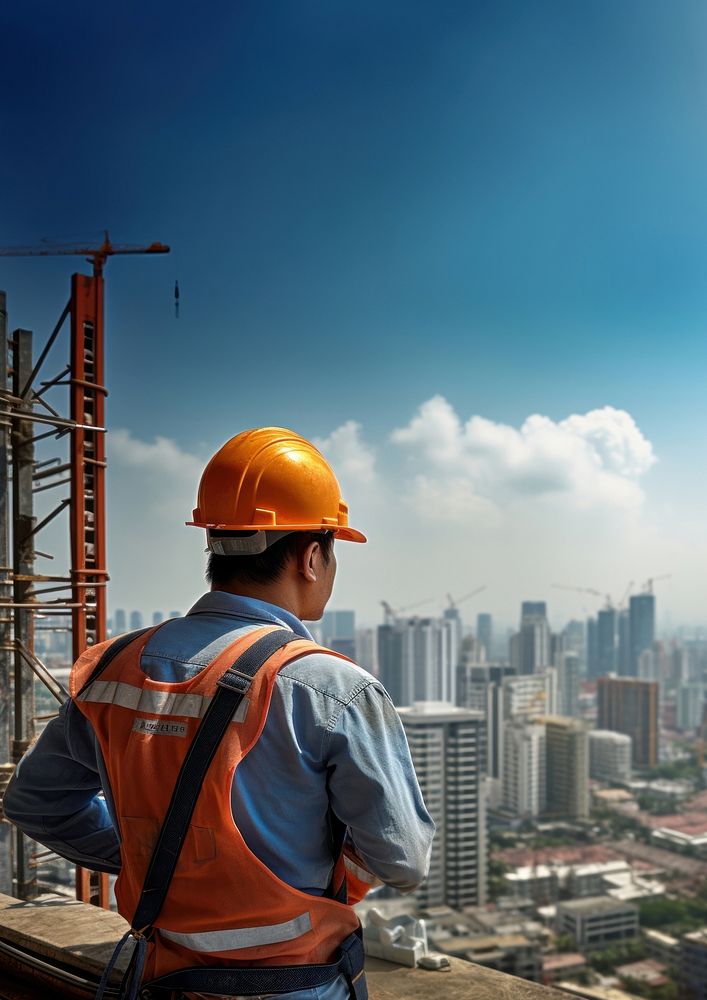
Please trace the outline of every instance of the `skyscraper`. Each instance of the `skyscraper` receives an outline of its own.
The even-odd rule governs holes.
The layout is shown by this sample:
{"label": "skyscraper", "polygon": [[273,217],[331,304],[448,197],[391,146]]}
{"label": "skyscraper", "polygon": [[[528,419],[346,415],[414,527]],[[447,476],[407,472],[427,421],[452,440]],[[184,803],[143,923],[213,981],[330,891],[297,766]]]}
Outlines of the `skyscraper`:
{"label": "skyscraper", "polygon": [[426,805],[437,826],[437,831],[433,844],[429,876],[415,894],[421,906],[447,905],[456,909],[485,904],[487,889],[487,854],[486,811],[480,763],[484,738],[484,722],[482,714],[444,704],[426,702],[398,710],[409,742],[413,761]]}
{"label": "skyscraper", "polygon": [[617,671],[620,676],[630,676],[630,620],[628,610],[623,609],[619,614],[617,620],[618,641],[617,658]]}
{"label": "skyscraper", "polygon": [[116,609],[113,618],[113,635],[119,635],[124,634],[127,630],[127,619],[125,610],[121,609]]}
{"label": "skyscraper", "polygon": [[521,609],[521,619],[519,631],[511,643],[511,661],[519,674],[532,674],[538,672],[551,665],[550,633],[545,602],[523,601]]}
{"label": "skyscraper", "polygon": [[556,716],[549,716],[533,720],[545,726],[546,738],[546,814],[553,817],[576,819],[586,818],[589,813],[588,777],[589,767],[588,733],[583,721]]}
{"label": "skyscraper", "polygon": [[141,611],[132,611],[130,614],[130,630],[137,630],[143,628],[143,617]]}
{"label": "skyscraper", "polygon": [[609,607],[599,611],[597,618],[597,664],[598,676],[603,676],[616,672],[616,613],[613,608]]}
{"label": "skyscraper", "polygon": [[587,678],[594,681],[599,675],[598,649],[597,630],[597,620],[591,617],[586,620],[586,650]]}
{"label": "skyscraper", "polygon": [[492,649],[492,639],[493,635],[492,622],[492,615],[488,613],[478,613],[476,621],[476,640],[478,645],[484,648],[485,652],[485,661],[491,660],[493,656]]}
{"label": "skyscraper", "polygon": [[329,610],[324,612],[321,624],[322,644],[327,647],[343,654],[355,661],[356,653],[355,611],[349,610]]}
{"label": "skyscraper", "polygon": [[651,649],[655,638],[655,595],[648,593],[644,593],[630,597],[629,610],[629,620],[630,650],[629,671],[630,677],[637,677],[640,654],[645,650]]}
{"label": "skyscraper", "polygon": [[402,619],[378,627],[378,654],[380,678],[396,706],[409,706],[419,701],[443,701],[453,704],[456,700],[456,671],[458,655],[456,623],[448,619],[416,618]]}
{"label": "skyscraper", "polygon": [[152,622],[153,626],[160,625],[164,620],[164,614],[160,611],[154,611],[152,617]]}
{"label": "skyscraper", "polygon": [[632,738],[633,765],[637,767],[654,767],[658,760],[658,717],[659,687],[657,683],[638,679],[609,677],[600,679],[598,683],[598,728],[626,734]]}

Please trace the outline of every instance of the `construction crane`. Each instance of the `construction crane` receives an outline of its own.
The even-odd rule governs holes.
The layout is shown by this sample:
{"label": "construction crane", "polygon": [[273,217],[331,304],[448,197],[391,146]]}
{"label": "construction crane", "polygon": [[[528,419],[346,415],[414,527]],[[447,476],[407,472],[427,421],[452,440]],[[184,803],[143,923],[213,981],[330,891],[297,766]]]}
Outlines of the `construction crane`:
{"label": "construction crane", "polygon": [[447,593],[447,599],[449,603],[449,610],[457,609],[458,605],[468,600],[487,589],[487,585],[483,585],[479,587],[460,598],[454,599],[451,594]]}
{"label": "construction crane", "polygon": [[632,580],[628,582],[625,590],[620,602],[617,606],[617,610],[621,611],[625,610],[629,596],[634,585],[634,581]]}
{"label": "construction crane", "polygon": [[393,624],[399,615],[430,602],[434,598],[428,598],[403,607],[397,608],[393,608],[387,600],[381,600],[380,602],[383,607],[384,611],[385,624]]}
{"label": "construction crane", "polygon": [[673,574],[668,573],[653,577],[647,579],[643,585],[643,593],[648,594],[653,594],[653,583],[670,578]]}
{"label": "construction crane", "polygon": [[609,608],[613,607],[613,603],[610,594],[605,594],[595,588],[583,587],[569,585],[551,584],[552,588],[557,589],[569,590],[581,593],[586,593],[606,599],[605,600]]}
{"label": "construction crane", "polygon": [[94,278],[102,276],[103,270],[108,257],[115,255],[142,254],[164,254],[170,252],[170,247],[160,242],[154,242],[146,246],[127,244],[112,244],[106,230],[103,241],[99,246],[87,246],[80,244],[53,244],[46,241],[39,246],[29,247],[0,247],[0,256],[12,257],[27,256],[55,256],[72,255],[86,257],[93,267]]}

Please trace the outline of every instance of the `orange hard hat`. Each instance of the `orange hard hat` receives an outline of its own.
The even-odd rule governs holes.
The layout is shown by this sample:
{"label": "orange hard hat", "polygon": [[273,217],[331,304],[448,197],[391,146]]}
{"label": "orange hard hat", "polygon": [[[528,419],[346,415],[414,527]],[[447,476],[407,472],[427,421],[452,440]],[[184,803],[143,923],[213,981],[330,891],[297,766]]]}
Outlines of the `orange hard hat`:
{"label": "orange hard hat", "polygon": [[348,505],[342,500],[339,483],[325,458],[310,442],[286,428],[266,427],[242,432],[225,443],[210,460],[201,477],[198,493],[198,505],[193,512],[193,520],[186,524],[218,531],[269,531],[278,532],[331,530],[337,539],[364,543],[367,537],[348,525]]}

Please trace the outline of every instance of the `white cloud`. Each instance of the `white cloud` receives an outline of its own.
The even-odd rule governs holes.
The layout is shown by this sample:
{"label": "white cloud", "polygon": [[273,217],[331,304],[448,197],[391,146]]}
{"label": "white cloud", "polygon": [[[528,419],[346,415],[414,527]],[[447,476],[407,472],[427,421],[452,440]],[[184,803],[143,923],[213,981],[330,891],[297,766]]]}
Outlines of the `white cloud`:
{"label": "white cloud", "polygon": [[369,484],[375,479],[375,454],[372,448],[363,441],[361,435],[361,425],[352,419],[335,429],[327,438],[315,438],[313,443],[325,456],[332,466],[338,478],[347,486],[354,487],[357,483]]}
{"label": "white cloud", "polygon": [[563,505],[581,509],[603,506],[635,511],[644,498],[638,480],[656,461],[652,446],[626,411],[607,406],[584,414],[574,414],[559,422],[538,414],[530,415],[519,429],[475,415],[464,423],[446,398],[438,395],[424,402],[408,425],[393,431],[392,441],[412,451],[417,468],[422,460],[427,471],[415,475],[413,498],[417,511],[425,512],[432,494],[441,499],[446,515],[462,518],[494,505],[504,507],[521,500],[525,503],[560,499]]}
{"label": "white cloud", "polygon": [[122,466],[137,468],[172,477],[182,481],[189,482],[194,492],[204,465],[203,459],[184,450],[172,439],[161,436],[156,436],[153,442],[144,441],[134,437],[128,430],[118,429],[108,434],[107,443],[110,459]]}

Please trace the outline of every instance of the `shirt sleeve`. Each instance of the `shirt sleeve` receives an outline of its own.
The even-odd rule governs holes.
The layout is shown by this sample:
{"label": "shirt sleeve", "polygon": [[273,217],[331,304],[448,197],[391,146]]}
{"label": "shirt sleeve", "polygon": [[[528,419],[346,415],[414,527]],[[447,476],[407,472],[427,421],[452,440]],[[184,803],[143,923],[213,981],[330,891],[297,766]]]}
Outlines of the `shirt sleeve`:
{"label": "shirt sleeve", "polygon": [[5,793],[3,807],[6,817],[31,838],[72,862],[94,870],[117,874],[121,867],[119,841],[103,795],[94,734],[88,722],[70,700],[61,708],[59,716],[49,722],[36,743],[22,758]]}
{"label": "shirt sleeve", "polygon": [[389,697],[381,687],[371,682],[341,709],[337,718],[330,720],[327,758],[330,802],[335,814],[348,828],[348,834],[358,854],[369,870],[387,884],[404,892],[414,890],[427,875],[435,825],[424,804],[401,721]]}

